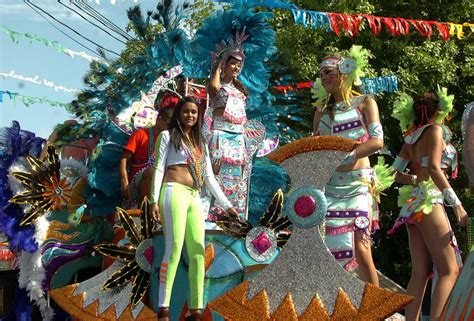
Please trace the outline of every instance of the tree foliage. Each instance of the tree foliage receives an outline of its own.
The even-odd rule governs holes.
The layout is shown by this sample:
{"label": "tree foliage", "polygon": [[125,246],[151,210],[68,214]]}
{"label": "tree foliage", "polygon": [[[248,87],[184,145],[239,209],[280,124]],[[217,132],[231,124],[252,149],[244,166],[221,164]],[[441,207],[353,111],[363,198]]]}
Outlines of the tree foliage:
{"label": "tree foliage", "polygon": [[189,30],[191,34],[195,34],[193,33],[202,26],[204,20],[207,19],[216,8],[214,2],[210,1],[199,0],[195,0],[190,7],[190,13],[189,17],[185,21],[185,25],[187,30]]}

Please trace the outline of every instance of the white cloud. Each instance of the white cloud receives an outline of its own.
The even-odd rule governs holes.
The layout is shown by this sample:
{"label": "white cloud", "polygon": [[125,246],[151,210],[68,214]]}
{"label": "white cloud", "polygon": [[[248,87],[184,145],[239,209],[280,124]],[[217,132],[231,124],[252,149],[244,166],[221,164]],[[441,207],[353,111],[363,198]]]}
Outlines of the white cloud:
{"label": "white cloud", "polygon": [[[110,0],[110,3],[110,4],[115,5],[117,1],[115,0]],[[96,4],[100,5],[101,4],[101,0],[94,0]],[[138,3],[138,0],[133,0],[134,3]],[[103,0],[103,2],[109,2],[109,1]],[[122,2],[124,2],[123,0]]]}
{"label": "white cloud", "polygon": [[[2,0],[0,4],[0,11],[2,16],[21,16],[22,20],[36,21],[40,21],[44,22],[44,18],[37,14],[34,10],[24,3],[18,3],[18,1],[8,1]],[[82,18],[56,1],[30,1],[53,16],[57,19],[63,22],[74,20],[82,20]],[[64,1],[65,4],[72,7],[68,2],[69,1]],[[47,15],[43,13],[43,15],[47,17]],[[40,10],[37,11],[41,12]]]}

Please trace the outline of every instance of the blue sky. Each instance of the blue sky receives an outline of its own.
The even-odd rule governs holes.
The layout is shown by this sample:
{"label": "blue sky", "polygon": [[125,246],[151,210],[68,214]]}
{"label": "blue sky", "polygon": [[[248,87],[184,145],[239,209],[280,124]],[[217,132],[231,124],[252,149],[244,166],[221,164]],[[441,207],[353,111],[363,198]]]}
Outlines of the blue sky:
{"label": "blue sky", "polygon": [[[83,89],[82,79],[89,66],[89,62],[85,59],[78,57],[71,58],[65,54],[57,52],[54,48],[34,42],[30,45],[29,41],[13,42],[6,32],[0,29],[0,73],[9,73],[13,70],[17,74],[29,77],[38,76],[40,80],[45,79],[68,88]],[[52,26],[48,22],[20,0],[0,0],[0,24],[16,32],[33,34],[52,41],[57,41],[65,47],[78,52],[83,51],[90,55],[95,55],[61,33]],[[12,120],[18,120],[22,128],[34,132],[41,137],[48,137],[54,126],[72,117],[64,109],[46,104],[36,104],[26,107],[20,100],[14,101],[4,96],[0,106],[0,127],[10,126]],[[59,3],[55,0],[30,0],[58,19],[106,48],[119,52],[123,49],[124,45],[92,25]],[[87,3],[124,30],[128,20],[126,14],[126,9],[139,3],[143,12],[153,9],[159,1],[156,0],[94,0]],[[16,79],[0,77],[0,90],[15,92],[28,96],[45,97],[50,100],[67,103],[74,99],[74,94],[61,91],[56,91],[52,88]],[[65,28],[55,23],[59,27],[81,42],[95,50],[96,46],[76,36]],[[70,6],[69,0],[62,0],[66,5]]]}

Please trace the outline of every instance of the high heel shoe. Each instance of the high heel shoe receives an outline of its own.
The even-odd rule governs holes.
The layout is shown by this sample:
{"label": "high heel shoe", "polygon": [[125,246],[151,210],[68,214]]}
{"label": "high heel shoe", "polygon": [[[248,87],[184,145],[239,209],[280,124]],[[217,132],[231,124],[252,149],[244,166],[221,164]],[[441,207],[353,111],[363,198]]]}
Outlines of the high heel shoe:
{"label": "high heel shoe", "polygon": [[185,316],[185,321],[200,321],[201,319],[201,312],[199,311],[197,311],[195,312],[190,315],[186,317]]}
{"label": "high heel shoe", "polygon": [[167,307],[160,307],[158,311],[157,317],[158,315],[158,321],[169,321],[169,308]]}

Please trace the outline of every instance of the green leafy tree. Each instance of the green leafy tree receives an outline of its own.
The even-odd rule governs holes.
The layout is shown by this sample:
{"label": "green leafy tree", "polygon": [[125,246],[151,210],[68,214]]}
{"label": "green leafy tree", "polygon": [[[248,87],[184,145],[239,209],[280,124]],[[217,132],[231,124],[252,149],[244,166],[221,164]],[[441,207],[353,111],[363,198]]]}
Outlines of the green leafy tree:
{"label": "green leafy tree", "polygon": [[204,20],[206,19],[215,11],[216,7],[215,3],[211,1],[199,0],[195,0],[190,6],[190,11],[189,17],[185,19],[185,23],[186,29],[190,31],[190,34],[194,35],[194,32],[202,26]]}

